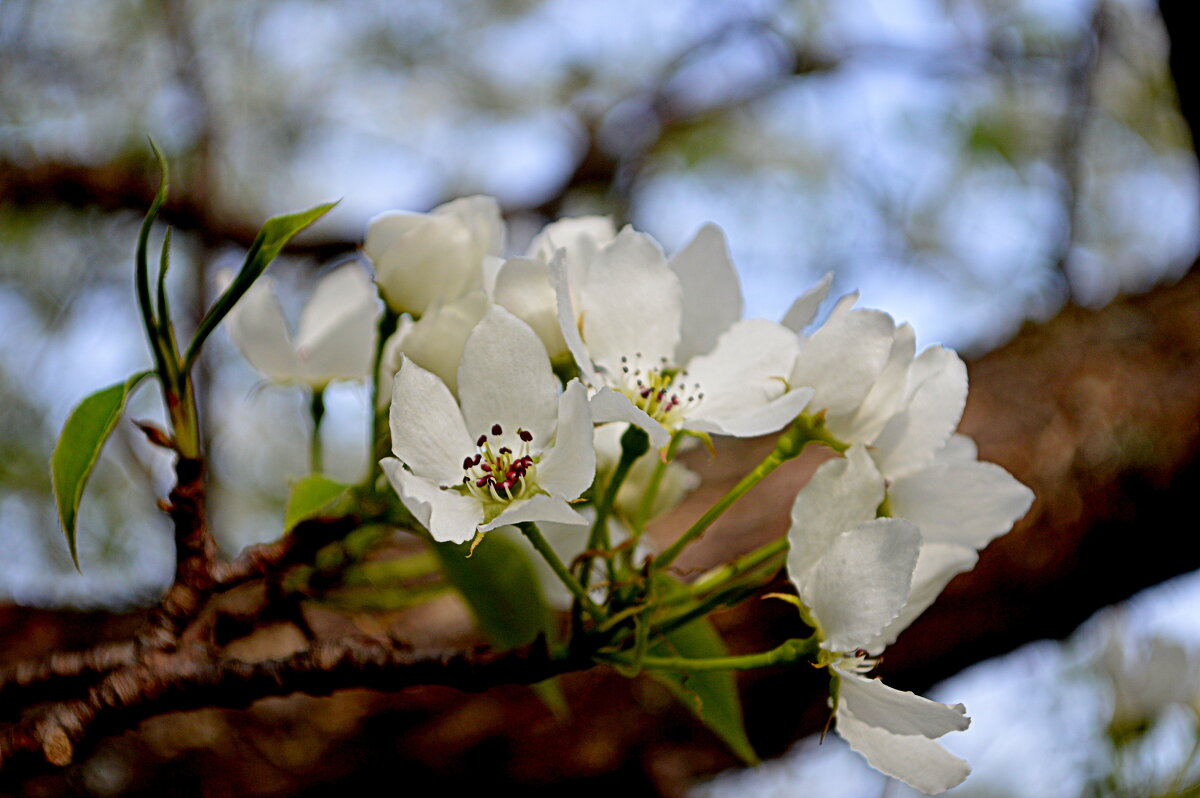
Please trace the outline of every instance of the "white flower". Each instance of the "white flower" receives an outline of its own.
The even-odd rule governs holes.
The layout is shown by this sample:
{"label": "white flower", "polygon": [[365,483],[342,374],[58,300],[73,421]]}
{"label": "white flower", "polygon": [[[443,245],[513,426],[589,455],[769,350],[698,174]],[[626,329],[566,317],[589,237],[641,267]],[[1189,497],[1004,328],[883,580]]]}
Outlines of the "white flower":
{"label": "white flower", "polygon": [[493,305],[467,338],[458,372],[459,402],[439,378],[406,358],[395,378],[390,416],[394,458],[386,458],[380,463],[403,502],[436,540],[462,543],[496,527],[528,521],[555,521],[568,524],[587,523],[569,504],[592,483],[595,469],[591,419],[584,387],[574,380],[560,396],[544,347],[530,328],[502,308]]}
{"label": "white flower", "polygon": [[377,215],[369,223],[363,249],[375,267],[382,296],[393,311],[421,316],[437,302],[449,303],[471,290],[483,288],[483,265],[486,257],[502,255],[505,235],[498,204],[492,197],[473,196],[448,202],[427,214],[391,211]]}
{"label": "white flower", "polygon": [[[865,656],[877,647],[881,633],[894,621],[908,600],[922,542],[918,529],[904,520],[888,518],[853,522],[854,513],[838,513],[836,501],[830,501],[825,514],[800,520],[794,509],[788,570],[821,640],[819,663],[829,668],[832,680],[831,693],[838,733],[875,768],[931,795],[958,785],[969,775],[969,766],[933,741],[947,732],[966,729],[969,724],[963,705],[947,705],[894,689],[864,675],[876,664]],[[830,536],[829,525],[852,523],[846,530]],[[863,489],[860,485],[845,492],[850,496]],[[867,512],[860,503],[857,516]],[[817,541],[807,539],[815,533]]]}
{"label": "white flower", "polygon": [[[322,278],[301,314],[294,339],[275,294],[271,278],[264,277],[254,283],[228,315],[226,321],[230,336],[251,365],[270,379],[282,382],[300,382],[320,389],[333,380],[360,380],[370,374],[380,308],[373,285],[361,267],[349,264],[334,270]],[[226,271],[217,277],[223,288],[233,278]]]}
{"label": "white flower", "polygon": [[1131,649],[1127,642],[1129,635],[1125,625],[1109,618],[1104,643],[1096,663],[1101,674],[1111,683],[1113,703],[1110,726],[1117,734],[1150,725],[1171,705],[1189,706],[1200,713],[1200,662],[1178,643],[1157,636],[1144,640],[1135,640]]}
{"label": "white flower", "polygon": [[787,381],[798,347],[796,336],[784,326],[760,319],[739,321],[743,308],[740,287],[720,229],[710,224],[668,262],[653,239],[628,227],[596,254],[576,285],[562,260],[552,265],[562,333],[586,382],[596,391],[591,401],[596,422],[625,421],[646,429],[655,448],[666,446],[672,432],[681,429],[748,437],[776,431],[796,417],[812,393],[808,389],[788,392]]}

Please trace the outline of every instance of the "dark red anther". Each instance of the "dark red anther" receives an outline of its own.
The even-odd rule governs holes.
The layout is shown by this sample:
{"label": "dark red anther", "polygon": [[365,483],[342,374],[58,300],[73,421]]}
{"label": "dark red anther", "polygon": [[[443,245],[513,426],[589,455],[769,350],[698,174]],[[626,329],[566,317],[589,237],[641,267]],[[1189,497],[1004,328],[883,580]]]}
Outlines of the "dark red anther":
{"label": "dark red anther", "polygon": [[475,482],[476,487],[482,488],[488,483],[489,479],[488,477],[482,477]]}
{"label": "dark red anther", "polygon": [[527,443],[533,441],[533,436],[529,431],[525,430],[519,430],[518,435],[521,440]]}
{"label": "dark red anther", "polygon": [[482,463],[480,467],[484,472],[491,472],[492,468],[490,464],[486,463]]}
{"label": "dark red anther", "polygon": [[498,452],[502,455],[507,454],[511,454],[512,452],[511,448],[505,447],[501,447]]}
{"label": "dark red anther", "polygon": [[481,435],[476,442],[476,447],[482,447],[487,441],[487,435]]}
{"label": "dark red anther", "polygon": [[464,459],[462,466],[464,470],[468,469],[474,466],[475,462],[472,457],[469,456]]}
{"label": "dark red anther", "polygon": [[491,434],[497,436],[502,434],[502,430],[501,426],[497,423],[492,426],[491,430]]}

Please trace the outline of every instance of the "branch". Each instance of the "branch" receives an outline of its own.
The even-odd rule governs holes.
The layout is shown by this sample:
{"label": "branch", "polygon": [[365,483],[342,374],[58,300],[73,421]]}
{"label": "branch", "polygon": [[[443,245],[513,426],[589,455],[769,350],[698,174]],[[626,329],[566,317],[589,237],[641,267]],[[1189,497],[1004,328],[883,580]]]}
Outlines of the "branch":
{"label": "branch", "polygon": [[322,697],[340,689],[361,688],[395,692],[414,685],[442,685],[476,693],[501,684],[532,684],[565,672],[590,668],[588,659],[553,659],[543,641],[501,653],[482,651],[452,652],[415,652],[373,639],[346,639],[313,644],[311,648],[284,658],[257,662],[212,658],[208,646],[194,646],[155,655],[112,672],[80,699],[52,705],[33,723],[19,725],[0,734],[0,765],[11,778],[14,766],[67,765],[74,759],[76,746],[99,735],[129,728],[152,716],[198,708],[244,708],[260,698],[298,693]]}

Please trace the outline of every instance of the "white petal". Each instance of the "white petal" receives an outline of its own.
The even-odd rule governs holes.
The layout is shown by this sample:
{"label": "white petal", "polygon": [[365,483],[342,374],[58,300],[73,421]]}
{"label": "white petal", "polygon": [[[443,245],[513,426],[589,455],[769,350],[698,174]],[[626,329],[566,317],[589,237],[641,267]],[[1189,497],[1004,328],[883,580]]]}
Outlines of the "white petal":
{"label": "white petal", "polygon": [[906,387],[915,351],[915,333],[911,325],[905,323],[895,329],[887,361],[874,384],[855,412],[848,414],[838,414],[827,417],[827,426],[834,435],[843,440],[867,442],[874,441],[889,419],[904,406],[906,399]]}
{"label": "white petal", "polygon": [[458,372],[467,338],[486,312],[490,302],[482,290],[470,292],[448,304],[435,302],[421,318],[410,326],[407,332],[398,345],[398,350],[415,363],[439,376],[451,391],[457,393]]}
{"label": "white petal", "polygon": [[825,301],[833,280],[833,272],[829,271],[816,284],[796,299],[782,320],[783,325],[798,333],[811,324],[817,313],[821,304]]}
{"label": "white petal", "polygon": [[492,521],[479,527],[480,531],[487,531],[504,525],[531,522],[549,521],[580,526],[587,525],[588,521],[576,511],[564,500],[542,494],[538,494],[526,499],[513,502]]}
{"label": "white petal", "polygon": [[271,379],[285,381],[303,378],[304,370],[296,356],[290,333],[281,308],[273,290],[273,280],[262,278],[251,286],[227,316],[226,324],[230,337],[253,367]]}
{"label": "white petal", "polygon": [[479,501],[471,497],[449,490],[443,490],[435,483],[406,471],[396,458],[384,458],[380,463],[388,479],[404,504],[419,522],[427,528],[434,539],[441,542],[463,543],[472,540],[483,518],[483,508]]}
{"label": "white petal", "polygon": [[503,308],[493,305],[468,337],[459,369],[458,384],[463,416],[472,435],[487,433],[494,424],[499,424],[506,435],[515,436],[517,429],[522,428],[533,433],[535,448],[543,445],[553,437],[557,412],[557,382],[544,346],[530,327]]}
{"label": "white petal", "polygon": [[573,282],[566,265],[563,252],[559,252],[551,260],[549,266],[552,282],[555,290],[558,320],[561,334],[585,382],[595,387],[599,382],[590,354],[581,337],[579,321],[579,308],[573,297],[572,291],[578,288]]}
{"label": "white petal", "polygon": [[927,794],[938,794],[962,783],[970,773],[970,767],[965,761],[949,753],[939,743],[922,736],[900,736],[866,724],[842,709],[837,715],[837,731],[855,751],[864,756],[872,767]]}
{"label": "white petal", "polygon": [[821,465],[810,480],[798,493],[791,509],[791,526],[788,533],[789,545],[788,570],[793,580],[800,582],[810,568],[820,559],[837,536],[863,522],[874,519],[878,508],[884,497],[884,480],[862,445],[855,445],[848,450],[845,457],[831,460]]}
{"label": "white petal", "polygon": [[620,357],[640,354],[644,363],[657,364],[663,357],[673,364],[679,339],[682,314],[682,289],[677,276],[668,267],[660,249],[653,239],[628,227],[597,255],[581,289],[582,336],[592,361],[614,373],[620,368]]}
{"label": "white petal", "polygon": [[660,449],[669,444],[671,434],[662,425],[632,403],[627,397],[604,386],[591,397],[590,404],[593,422],[599,424],[610,422],[628,422],[636,425],[647,431],[653,448]]}
{"label": "white petal", "polygon": [[994,538],[1008,531],[1028,510],[1034,498],[1032,491],[995,464],[976,462],[966,463],[939,463],[895,479],[888,492],[892,515],[911,520],[919,526],[926,541],[946,541],[981,549]]}
{"label": "white petal", "polygon": [[939,703],[910,692],[898,690],[885,685],[881,680],[839,671],[839,717],[844,709],[864,723],[900,735],[918,735],[933,739],[952,731],[963,731],[970,725],[970,718],[965,716],[965,708],[962,704],[950,705]]}
{"label": "white petal", "polygon": [[967,393],[967,375],[965,365],[954,351],[932,346],[914,360],[910,374],[910,384],[915,386],[908,407],[890,420],[875,441],[875,458],[885,476],[895,479],[931,462],[936,452],[945,446],[961,417]]}
{"label": "white petal", "polygon": [[820,626],[824,637],[823,647],[832,651],[854,651],[870,641],[899,614],[908,596],[920,545],[919,529],[906,521],[886,518],[862,523],[834,538],[822,556],[803,578],[799,594]]}
{"label": "white petal", "polygon": [[553,446],[544,453],[542,461],[537,465],[537,484],[552,495],[568,500],[575,499],[589,487],[594,479],[596,467],[596,453],[593,447],[593,427],[586,389],[578,380],[572,380],[559,399],[556,439]]}
{"label": "white petal", "polygon": [[913,576],[912,586],[908,600],[898,616],[874,639],[862,647],[872,654],[876,654],[895,641],[900,634],[933,603],[953,577],[974,567],[979,555],[972,548],[951,543],[923,543]]}
{"label": "white petal", "polygon": [[497,274],[493,294],[494,301],[504,307],[529,325],[541,339],[551,359],[556,361],[570,355],[559,324],[557,298],[547,262],[525,258],[514,258],[505,262]]}
{"label": "white petal", "polygon": [[377,335],[377,321],[380,309],[373,283],[357,265],[351,264],[335,270],[321,280],[301,315],[296,343],[297,354],[312,379],[362,379],[370,374]]}
{"label": "white petal", "polygon": [[718,336],[741,318],[743,310],[743,297],[737,273],[730,257],[724,233],[715,225],[707,223],[685,247],[671,258],[668,264],[679,278],[682,291],[682,310],[681,339],[675,354],[676,362],[683,363],[698,355],[709,352],[716,344]]}
{"label": "white petal", "polygon": [[455,216],[470,232],[474,243],[481,255],[503,256],[505,246],[505,228],[498,203],[495,198],[484,195],[473,195],[448,202],[434,209],[431,214]]}
{"label": "white petal", "polygon": [[963,434],[955,433],[951,437],[944,448],[935,455],[935,462],[955,462],[970,463],[978,460],[978,448],[974,440],[969,436]]}
{"label": "white petal", "polygon": [[447,215],[404,214],[395,213],[382,215],[373,220],[364,248],[374,263],[381,293],[393,311],[422,315],[436,301],[449,302],[482,285],[482,253],[473,238],[472,233],[457,216]]}
{"label": "white petal", "polygon": [[393,452],[418,475],[442,485],[457,484],[463,475],[462,462],[465,457],[474,453],[475,449],[456,402],[445,384],[436,376],[405,358],[395,378],[389,417]]}
{"label": "white petal", "polygon": [[839,301],[827,321],[813,333],[800,349],[790,380],[792,387],[812,386],[817,389],[812,405],[813,411],[827,410],[830,415],[851,414],[857,411],[884,367],[892,348],[894,322],[886,313],[870,310],[850,310],[856,295],[851,295]]}
{"label": "white petal", "polygon": [[572,277],[581,276],[583,271],[576,271],[576,267],[583,269],[589,265],[599,250],[615,239],[616,229],[610,217],[600,216],[584,216],[560,219],[545,226],[532,240],[528,249],[528,257],[548,262],[561,249],[566,249],[565,258]]}
{"label": "white petal", "polygon": [[810,402],[814,392],[812,388],[803,388],[785,394],[759,407],[754,407],[726,417],[712,418],[689,419],[684,426],[695,431],[739,437],[753,437],[776,432],[794,420]]}
{"label": "white petal", "polygon": [[704,397],[694,411],[688,412],[688,418],[715,420],[733,418],[746,414],[782,396],[788,389],[788,380],[799,346],[797,336],[785,327],[764,319],[752,319],[735,322],[718,340],[712,352],[692,359],[677,379],[689,385],[687,393],[704,392]]}

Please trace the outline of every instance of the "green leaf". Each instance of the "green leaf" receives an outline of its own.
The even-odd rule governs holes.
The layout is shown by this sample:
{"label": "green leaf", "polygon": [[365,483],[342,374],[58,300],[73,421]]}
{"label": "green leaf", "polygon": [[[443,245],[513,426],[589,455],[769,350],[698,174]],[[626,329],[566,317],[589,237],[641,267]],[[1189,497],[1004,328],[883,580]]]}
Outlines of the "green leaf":
{"label": "green leaf", "polygon": [[[167,380],[170,374],[167,368],[173,368],[175,364],[171,362],[166,343],[162,336],[151,298],[147,248],[150,232],[159,213],[167,198],[169,181],[169,168],[166,160],[152,138],[149,143],[160,170],[160,183],[154,199],[143,221],[138,235],[135,258],[135,281],[138,301],[148,341],[151,347],[161,379]],[[164,246],[169,246],[169,237]],[[160,282],[164,276],[160,273]]]}
{"label": "green leaf", "polygon": [[[661,683],[702,722],[730,747],[735,754],[749,765],[756,765],[759,760],[746,735],[740,699],[734,674],[730,671],[713,671],[679,674],[668,671],[646,671],[648,675]],[[666,639],[651,648],[651,655],[669,657],[709,658],[728,656],[728,650],[707,618],[701,618],[663,635]]]}
{"label": "green leaf", "polygon": [[284,533],[290,532],[300,522],[326,514],[334,504],[350,490],[350,486],[331,480],[319,474],[311,474],[300,479],[293,485],[286,504],[284,520]]}
{"label": "green leaf", "polygon": [[145,371],[88,396],[75,407],[65,423],[51,457],[51,473],[58,514],[75,566],[79,568],[76,535],[77,515],[87,481],[99,457],[101,451],[122,413],[128,398],[139,383],[153,372]]}
{"label": "green leaf", "polygon": [[545,603],[539,579],[525,551],[516,543],[495,534],[487,534],[469,559],[467,544],[435,544],[445,576],[461,593],[469,606],[481,631],[498,650],[506,650],[530,643],[541,633],[550,633],[553,618]]}
{"label": "green leaf", "polygon": [[322,204],[301,212],[273,217],[266,222],[251,246],[238,274],[201,320],[184,359],[183,375],[188,373],[208,336],[293,237],[332,209],[337,202]]}

